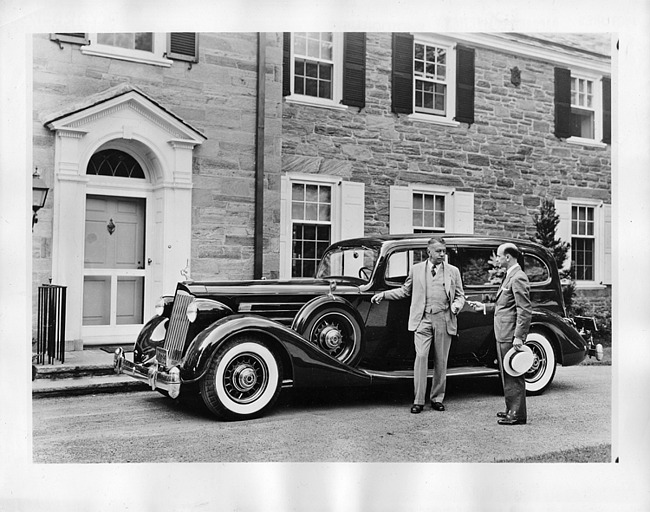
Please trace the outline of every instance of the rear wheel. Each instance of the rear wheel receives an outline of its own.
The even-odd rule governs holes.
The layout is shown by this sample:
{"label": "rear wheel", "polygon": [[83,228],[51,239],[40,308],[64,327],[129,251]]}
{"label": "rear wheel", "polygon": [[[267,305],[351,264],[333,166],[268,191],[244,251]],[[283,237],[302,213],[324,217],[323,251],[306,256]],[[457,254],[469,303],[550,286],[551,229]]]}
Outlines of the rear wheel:
{"label": "rear wheel", "polygon": [[531,368],[525,375],[527,395],[538,395],[543,393],[549,386],[553,380],[556,368],[556,358],[553,346],[548,337],[543,334],[536,332],[530,332],[526,340],[526,345],[531,348],[534,358],[533,364]]}
{"label": "rear wheel", "polygon": [[249,419],[260,416],[273,406],[280,393],[282,369],[281,362],[263,342],[250,337],[245,337],[229,341],[217,351],[211,362],[207,373],[200,383],[201,396],[208,409],[218,417],[231,420]]}

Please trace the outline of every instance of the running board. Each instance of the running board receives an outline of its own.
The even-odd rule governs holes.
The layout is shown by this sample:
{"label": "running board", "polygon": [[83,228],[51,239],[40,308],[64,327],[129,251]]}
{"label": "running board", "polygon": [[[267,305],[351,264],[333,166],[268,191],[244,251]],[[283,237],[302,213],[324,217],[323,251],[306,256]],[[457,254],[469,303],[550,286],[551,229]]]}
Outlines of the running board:
{"label": "running board", "polygon": [[[448,368],[446,377],[482,376],[488,376],[499,375],[499,370],[497,369],[485,367],[458,367],[454,368]],[[360,369],[361,371],[374,378],[399,380],[402,379],[413,379],[413,370],[389,371],[380,371],[364,369]],[[433,370],[428,370],[428,377],[432,377],[434,372]]]}

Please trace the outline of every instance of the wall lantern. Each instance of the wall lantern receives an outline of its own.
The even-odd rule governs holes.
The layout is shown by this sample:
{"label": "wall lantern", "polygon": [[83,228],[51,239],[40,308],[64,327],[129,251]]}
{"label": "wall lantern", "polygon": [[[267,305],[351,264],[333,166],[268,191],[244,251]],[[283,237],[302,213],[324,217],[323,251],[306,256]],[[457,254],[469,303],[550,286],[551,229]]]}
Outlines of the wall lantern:
{"label": "wall lantern", "polygon": [[41,209],[44,206],[47,196],[49,190],[45,183],[38,174],[38,169],[36,168],[32,177],[33,202],[32,203],[33,212],[32,223],[32,231],[34,226],[38,222],[37,215],[37,211]]}

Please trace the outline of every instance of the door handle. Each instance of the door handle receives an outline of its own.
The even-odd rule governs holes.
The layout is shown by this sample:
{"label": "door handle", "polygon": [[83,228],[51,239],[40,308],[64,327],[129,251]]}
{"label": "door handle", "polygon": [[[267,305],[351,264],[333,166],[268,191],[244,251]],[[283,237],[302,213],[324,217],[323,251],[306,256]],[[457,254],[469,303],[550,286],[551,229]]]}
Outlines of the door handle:
{"label": "door handle", "polygon": [[152,263],[152,259],[150,258],[147,259],[147,264],[150,266]]}

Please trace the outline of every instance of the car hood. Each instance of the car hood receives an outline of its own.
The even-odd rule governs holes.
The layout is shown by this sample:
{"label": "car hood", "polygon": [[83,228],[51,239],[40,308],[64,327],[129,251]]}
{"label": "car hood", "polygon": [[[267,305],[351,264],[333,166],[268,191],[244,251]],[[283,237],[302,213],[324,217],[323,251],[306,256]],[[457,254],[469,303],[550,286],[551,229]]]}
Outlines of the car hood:
{"label": "car hood", "polygon": [[330,289],[330,282],[334,281],[336,285],[336,294],[360,294],[359,283],[352,280],[338,278],[325,279],[264,280],[217,281],[203,282],[190,281],[181,283],[189,292],[198,297],[219,295],[223,296],[264,295],[272,294],[277,295],[319,295],[328,293]]}

